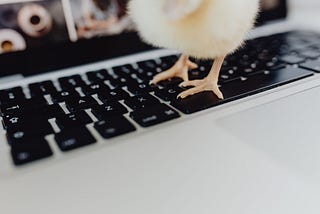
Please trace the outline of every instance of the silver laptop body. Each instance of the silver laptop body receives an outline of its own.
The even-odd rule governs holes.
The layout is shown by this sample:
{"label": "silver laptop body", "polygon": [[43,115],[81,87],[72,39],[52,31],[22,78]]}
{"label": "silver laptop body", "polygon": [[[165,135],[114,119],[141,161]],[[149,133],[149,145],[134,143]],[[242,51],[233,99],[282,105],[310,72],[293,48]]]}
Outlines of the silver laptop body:
{"label": "silver laptop body", "polygon": [[[79,149],[66,154],[59,149],[52,135],[46,137],[55,156],[20,167],[14,166],[10,154],[10,147],[7,143],[5,130],[0,128],[0,213],[6,214],[37,213],[89,213],[134,214],[195,213],[248,214],[319,213],[320,209],[320,137],[319,132],[320,110],[320,76],[316,74],[310,77],[190,115],[182,114],[181,118],[149,128],[142,128],[136,124],[137,131],[111,140],[104,140],[91,123],[87,127],[97,141],[95,145]],[[0,89],[5,89],[45,80],[53,80],[67,75],[82,74],[86,72],[165,56],[176,53],[169,50],[150,50],[142,52],[114,58],[30,76],[22,78],[18,75],[1,79]],[[250,33],[250,38],[270,35],[291,30],[318,30],[316,17],[298,9],[296,13],[291,13],[288,19],[274,22],[257,28]],[[309,22],[302,22],[301,17],[312,16]]]}

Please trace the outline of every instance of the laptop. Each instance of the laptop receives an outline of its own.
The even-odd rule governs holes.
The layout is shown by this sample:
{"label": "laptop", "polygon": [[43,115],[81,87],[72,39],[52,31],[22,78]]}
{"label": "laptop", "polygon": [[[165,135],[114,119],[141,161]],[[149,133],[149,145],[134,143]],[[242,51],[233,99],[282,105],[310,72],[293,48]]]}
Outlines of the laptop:
{"label": "laptop", "polygon": [[[227,58],[222,69],[219,84],[225,96],[225,100],[219,100],[212,93],[206,92],[183,99],[176,99],[176,95],[186,89],[178,87],[181,79],[174,79],[163,82],[156,86],[148,84],[154,75],[172,66],[179,55],[175,50],[156,49],[141,42],[129,17],[125,13],[126,1],[63,0],[25,1],[0,1],[0,109],[2,126],[0,130],[0,211],[7,214],[36,213],[109,213],[115,214],[134,213],[295,213],[319,213],[319,155],[320,77],[320,34],[304,25],[304,29],[289,27],[287,16],[289,3],[284,0],[266,0],[262,2],[262,10],[255,29],[251,32],[245,46]],[[190,79],[204,78],[213,62],[193,59],[200,67],[189,72]]]}

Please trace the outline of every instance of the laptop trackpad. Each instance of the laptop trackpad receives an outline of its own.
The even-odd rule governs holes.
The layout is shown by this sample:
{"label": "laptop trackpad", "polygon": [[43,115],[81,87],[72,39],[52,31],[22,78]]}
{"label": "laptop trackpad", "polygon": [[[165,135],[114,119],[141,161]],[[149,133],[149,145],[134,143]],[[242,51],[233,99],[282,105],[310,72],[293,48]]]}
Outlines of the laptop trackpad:
{"label": "laptop trackpad", "polygon": [[237,138],[254,149],[258,150],[281,164],[285,164],[286,166],[295,170],[300,170],[313,176],[320,177],[320,87],[306,91],[260,106],[229,116],[218,121],[218,125]]}

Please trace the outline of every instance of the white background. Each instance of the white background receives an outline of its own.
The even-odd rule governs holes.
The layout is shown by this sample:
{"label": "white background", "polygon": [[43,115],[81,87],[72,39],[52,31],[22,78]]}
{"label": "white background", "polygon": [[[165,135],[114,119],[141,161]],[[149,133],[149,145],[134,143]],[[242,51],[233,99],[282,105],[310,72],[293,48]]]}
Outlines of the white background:
{"label": "white background", "polygon": [[320,1],[318,0],[289,0],[291,3],[298,7],[298,6],[303,7],[307,6],[308,7],[312,7],[310,8],[317,6],[319,7],[320,5]]}
{"label": "white background", "polygon": [[[313,10],[311,11],[319,10],[320,8],[320,0],[289,0],[289,4],[290,8],[294,10],[294,11],[299,10]],[[319,14],[319,11],[318,12]]]}
{"label": "white background", "polygon": [[290,16],[289,14],[290,19],[299,25],[303,26],[307,23],[312,25],[312,26],[316,27],[316,30],[320,30],[320,0],[289,0]]}

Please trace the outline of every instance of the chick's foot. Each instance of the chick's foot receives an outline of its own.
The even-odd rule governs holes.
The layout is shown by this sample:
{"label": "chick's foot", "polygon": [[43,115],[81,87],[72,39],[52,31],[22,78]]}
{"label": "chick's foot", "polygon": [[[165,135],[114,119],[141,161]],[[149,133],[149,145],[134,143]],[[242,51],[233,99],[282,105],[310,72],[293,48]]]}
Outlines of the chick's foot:
{"label": "chick's foot", "polygon": [[188,73],[189,69],[194,69],[198,68],[198,65],[190,61],[188,55],[182,55],[173,67],[168,70],[163,72],[159,74],[154,77],[151,83],[153,84],[157,84],[162,81],[170,79],[176,77],[182,78],[184,81],[188,81],[189,80]]}
{"label": "chick's foot", "polygon": [[207,78],[200,80],[186,81],[180,84],[180,87],[187,87],[194,86],[194,88],[192,88],[183,92],[178,95],[178,98],[182,98],[183,99],[189,96],[206,91],[211,91],[220,99],[224,99],[223,95],[218,86],[217,81],[212,80],[212,79],[207,77]]}
{"label": "chick's foot", "polygon": [[224,97],[222,93],[219,88],[218,83],[220,71],[225,57],[220,57],[216,58],[210,71],[207,77],[201,80],[187,81],[184,82],[179,85],[182,87],[186,87],[193,86],[195,87],[185,91],[178,95],[178,98],[182,98],[183,99],[189,96],[206,91],[211,91],[220,99],[224,99]]}

